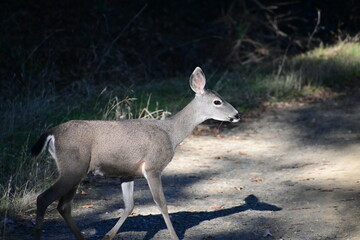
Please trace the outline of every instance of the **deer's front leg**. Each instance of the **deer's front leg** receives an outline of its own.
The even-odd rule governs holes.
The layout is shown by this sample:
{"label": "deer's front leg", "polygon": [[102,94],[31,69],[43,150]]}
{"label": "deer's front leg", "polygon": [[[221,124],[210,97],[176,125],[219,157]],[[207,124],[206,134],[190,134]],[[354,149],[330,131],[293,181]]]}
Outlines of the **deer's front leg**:
{"label": "deer's front leg", "polygon": [[160,210],[165,221],[167,227],[170,232],[171,238],[173,240],[177,240],[179,239],[174,229],[170,219],[169,217],[168,210],[165,198],[163,191],[160,174],[150,171],[147,172],[144,167],[143,172],[145,177],[147,181],[154,200]]}

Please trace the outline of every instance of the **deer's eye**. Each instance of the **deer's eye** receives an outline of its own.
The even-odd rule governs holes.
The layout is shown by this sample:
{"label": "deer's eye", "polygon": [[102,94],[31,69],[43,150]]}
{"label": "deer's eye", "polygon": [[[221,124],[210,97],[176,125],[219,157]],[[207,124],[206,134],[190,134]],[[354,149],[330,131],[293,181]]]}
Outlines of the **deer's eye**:
{"label": "deer's eye", "polygon": [[213,101],[214,105],[217,105],[218,106],[222,104],[223,103],[219,100],[215,100]]}

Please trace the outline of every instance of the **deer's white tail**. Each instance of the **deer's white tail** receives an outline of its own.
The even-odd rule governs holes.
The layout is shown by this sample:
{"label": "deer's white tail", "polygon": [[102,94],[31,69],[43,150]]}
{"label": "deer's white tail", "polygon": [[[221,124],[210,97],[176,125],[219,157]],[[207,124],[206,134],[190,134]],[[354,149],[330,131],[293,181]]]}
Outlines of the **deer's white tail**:
{"label": "deer's white tail", "polygon": [[52,156],[54,157],[55,149],[55,136],[50,134],[52,133],[46,132],[45,133],[41,135],[39,139],[34,145],[31,149],[31,155],[32,157],[36,157],[39,155],[49,146],[49,150]]}

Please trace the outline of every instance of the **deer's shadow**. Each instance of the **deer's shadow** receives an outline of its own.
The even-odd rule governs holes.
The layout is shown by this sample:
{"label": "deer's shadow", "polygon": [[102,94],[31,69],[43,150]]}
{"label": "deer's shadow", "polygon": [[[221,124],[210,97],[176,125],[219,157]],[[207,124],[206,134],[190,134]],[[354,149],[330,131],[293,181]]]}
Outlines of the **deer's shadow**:
{"label": "deer's shadow", "polygon": [[[201,211],[203,212],[186,212],[188,211],[174,213],[170,214],[174,227],[180,239],[184,238],[185,231],[197,225],[204,221],[210,220],[230,215],[248,210],[263,211],[280,211],[282,208],[264,202],[260,202],[258,198],[254,195],[250,195],[245,198],[245,204],[225,209],[221,209],[209,212]],[[159,231],[167,228],[161,214],[156,215],[138,216],[129,217],[121,228],[119,232],[138,231],[146,231],[145,240],[152,239],[158,231]],[[108,220],[96,222],[91,225],[96,226],[104,226],[104,228],[98,229],[97,235],[103,235],[114,226],[118,219],[111,219]]]}

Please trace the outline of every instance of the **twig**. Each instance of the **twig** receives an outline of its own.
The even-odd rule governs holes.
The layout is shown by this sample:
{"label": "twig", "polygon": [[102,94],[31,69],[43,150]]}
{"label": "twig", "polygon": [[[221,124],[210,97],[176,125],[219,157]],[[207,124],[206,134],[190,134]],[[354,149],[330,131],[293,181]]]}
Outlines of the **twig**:
{"label": "twig", "polygon": [[265,15],[270,25],[270,29],[271,27],[277,35],[284,37],[288,37],[289,36],[278,28],[277,20],[273,21],[270,16],[270,15],[267,14]]}
{"label": "twig", "polygon": [[307,43],[307,48],[309,48],[314,35],[315,35],[315,34],[318,30],[320,24],[321,16],[321,12],[318,8],[317,12],[317,16],[318,15],[316,24],[313,31],[310,36]]}
{"label": "twig", "polygon": [[56,33],[61,31],[65,31],[63,30],[57,30],[53,32],[50,35],[46,36],[45,37],[31,52],[26,59],[23,64],[24,65],[26,64],[38,49],[51,37]]}
{"label": "twig", "polygon": [[254,0],[252,1],[262,9],[271,13],[273,13],[272,9],[271,11],[270,8],[263,5],[263,4],[256,0]]}
{"label": "twig", "polygon": [[283,57],[277,73],[277,77],[278,79],[280,75],[284,66],[287,55],[288,50],[290,46],[290,43],[288,44]]}
{"label": "twig", "polygon": [[121,36],[129,27],[141,14],[146,8],[148,5],[148,3],[147,2],[127,24],[119,33],[113,40],[110,44],[109,46],[104,53],[103,56],[95,70],[96,73],[105,62],[105,60],[109,54],[113,46],[116,42]]}

